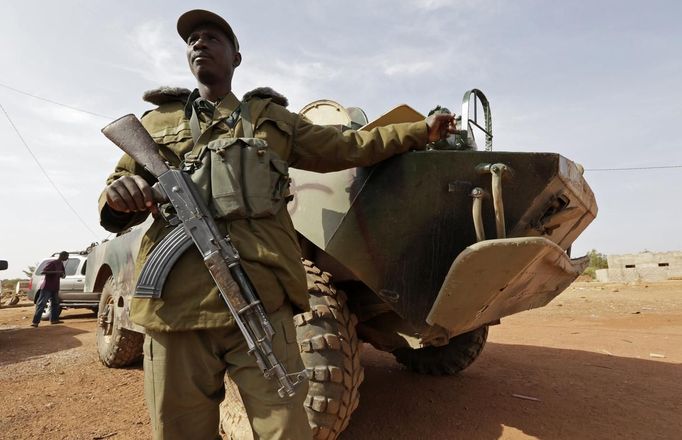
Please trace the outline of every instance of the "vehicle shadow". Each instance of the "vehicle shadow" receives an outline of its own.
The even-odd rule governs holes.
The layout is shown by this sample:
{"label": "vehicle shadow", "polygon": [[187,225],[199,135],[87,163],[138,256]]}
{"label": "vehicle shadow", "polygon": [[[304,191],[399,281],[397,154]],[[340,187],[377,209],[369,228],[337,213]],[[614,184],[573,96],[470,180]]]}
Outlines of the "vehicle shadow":
{"label": "vehicle shadow", "polygon": [[378,352],[370,348],[363,354],[365,380],[360,390],[360,405],[352,417],[348,428],[341,436],[341,440],[414,439],[474,439],[525,438],[529,436],[540,439],[668,439],[679,438],[682,428],[682,365],[658,361],[619,357],[583,351],[532,346],[488,343],[480,358],[459,376],[437,377],[420,375],[403,370],[390,354]]}
{"label": "vehicle shadow", "polygon": [[38,328],[18,328],[14,327],[0,330],[0,366],[18,363],[33,358],[81,346],[83,344],[76,336],[88,331],[63,325],[52,325],[42,322]]}

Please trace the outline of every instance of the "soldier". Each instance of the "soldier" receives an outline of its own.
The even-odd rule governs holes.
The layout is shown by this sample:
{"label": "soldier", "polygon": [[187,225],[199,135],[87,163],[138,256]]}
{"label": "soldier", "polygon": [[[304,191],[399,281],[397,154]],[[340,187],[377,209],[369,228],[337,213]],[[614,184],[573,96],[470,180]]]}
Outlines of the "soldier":
{"label": "soldier", "polygon": [[[195,170],[192,179],[208,193],[208,200],[220,228],[229,234],[242,259],[242,265],[254,285],[274,327],[273,351],[290,373],[303,369],[293,323],[293,312],[308,309],[306,278],[294,227],[285,206],[288,195],[287,166],[322,172],[368,165],[441,139],[454,130],[453,115],[433,115],[423,122],[392,125],[367,132],[341,132],[334,128],[318,126],[285,109],[288,100],[270,89],[256,89],[239,100],[232,91],[232,75],[242,60],[236,35],[225,19],[208,11],[192,10],[180,16],[176,30],[186,43],[190,70],[198,82],[192,94],[180,89],[161,89],[146,93],[145,98],[159,107],[143,115],[142,122],[159,146],[159,151],[170,164]],[[160,299],[132,298],[131,319],[146,329],[144,349],[145,395],[156,439],[218,438],[219,404],[224,396],[224,375],[226,371],[238,386],[256,438],[305,440],[312,437],[303,404],[308,384],[301,385],[293,398],[279,398],[274,382],[265,379],[221,299],[199,253],[193,248],[180,257],[169,274]],[[157,214],[152,194],[153,177],[127,155],[122,156],[100,199],[101,225],[115,233],[140,223],[152,212],[155,220],[142,239],[137,265],[138,274],[153,246],[171,230]],[[266,168],[230,161],[230,148],[265,141],[273,156]],[[247,187],[268,181],[267,200],[259,200]],[[245,188],[235,187],[235,168]]]}

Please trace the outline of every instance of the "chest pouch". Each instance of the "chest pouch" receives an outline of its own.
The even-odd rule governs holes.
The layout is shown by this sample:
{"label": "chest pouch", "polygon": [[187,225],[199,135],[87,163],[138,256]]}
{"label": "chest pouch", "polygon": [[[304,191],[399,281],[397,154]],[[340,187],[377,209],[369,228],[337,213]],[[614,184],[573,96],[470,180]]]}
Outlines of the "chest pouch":
{"label": "chest pouch", "polygon": [[248,116],[248,111],[243,102],[241,110],[242,125],[244,129],[244,137],[222,137],[208,143],[199,156],[200,165],[192,175],[192,179],[206,198],[215,218],[231,220],[235,219],[268,217],[276,214],[289,199],[289,185],[288,164],[272,151],[265,140],[253,137],[253,126]]}

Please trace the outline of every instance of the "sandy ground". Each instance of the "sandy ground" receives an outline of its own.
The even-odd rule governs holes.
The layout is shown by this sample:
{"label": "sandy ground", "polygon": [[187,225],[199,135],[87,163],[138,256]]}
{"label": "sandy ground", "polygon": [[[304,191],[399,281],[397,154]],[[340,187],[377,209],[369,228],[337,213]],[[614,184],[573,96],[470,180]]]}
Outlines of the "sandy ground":
{"label": "sandy ground", "polygon": [[[547,307],[506,318],[501,325],[491,329],[489,341],[480,358],[468,369],[456,377],[426,377],[404,371],[390,355],[365,347],[363,358],[367,376],[361,388],[361,402],[342,440],[397,439],[682,439],[682,281],[625,286],[577,282]],[[63,314],[64,324],[29,328],[33,304],[23,303],[0,311],[0,439],[143,439],[151,437],[149,423],[142,395],[142,367],[119,370],[106,369],[98,362],[95,347],[95,317],[89,312],[70,310]]]}

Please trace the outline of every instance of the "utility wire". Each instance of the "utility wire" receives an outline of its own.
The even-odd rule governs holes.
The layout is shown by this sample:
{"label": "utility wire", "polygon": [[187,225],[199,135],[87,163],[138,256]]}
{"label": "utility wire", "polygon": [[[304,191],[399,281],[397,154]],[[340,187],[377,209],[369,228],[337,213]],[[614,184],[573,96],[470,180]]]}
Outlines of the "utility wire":
{"label": "utility wire", "polygon": [[69,202],[64,195],[59,189],[55,183],[41,164],[36,155],[34,154],[7,112],[1,103],[0,108],[24,146],[32,157],[46,178],[73,213],[79,220],[85,228],[89,230],[96,239],[98,236],[87,224]]}
{"label": "utility wire", "polygon": [[94,116],[106,119],[110,121],[116,119],[113,117],[97,113],[79,108],[66,104],[32,94],[1,83],[0,82],[0,87],[2,87],[15,92],[21,94],[56,105],[70,109],[76,111],[88,114]]}
{"label": "utility wire", "polygon": [[[23,91],[2,83],[0,83],[0,87],[2,87],[20,94],[73,110],[109,120],[110,121],[116,118],[69,105]],[[633,167],[613,168],[592,168],[586,169],[584,170],[590,172],[611,171],[636,171],[643,170],[666,169],[673,169],[682,168],[682,165],[672,165],[668,166]],[[3,110],[11,124],[12,122],[7,112]],[[21,139],[21,136],[13,123],[12,125]],[[42,167],[35,157],[34,158],[42,171]],[[28,150],[28,147],[24,141],[24,144]],[[43,170],[44,173],[47,177],[47,173]]]}
{"label": "utility wire", "polygon": [[659,166],[639,167],[635,167],[613,168],[599,168],[585,169],[585,171],[625,171],[642,170],[665,169],[669,169],[682,168],[682,165],[671,165],[667,166]]}

